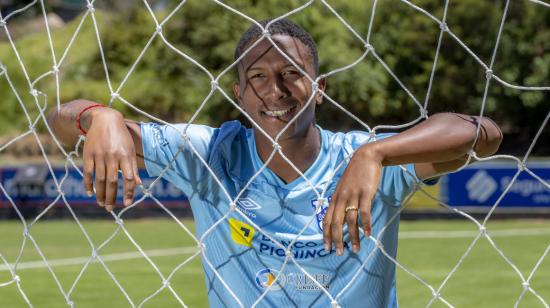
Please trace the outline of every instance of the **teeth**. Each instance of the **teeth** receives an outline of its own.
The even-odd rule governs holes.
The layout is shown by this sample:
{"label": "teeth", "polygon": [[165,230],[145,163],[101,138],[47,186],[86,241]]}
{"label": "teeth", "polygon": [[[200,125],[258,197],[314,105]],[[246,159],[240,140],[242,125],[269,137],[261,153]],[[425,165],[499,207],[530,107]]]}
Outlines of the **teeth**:
{"label": "teeth", "polygon": [[272,111],[265,111],[265,114],[269,116],[276,117],[282,116],[290,112],[293,107],[290,107],[290,108],[282,110]]}

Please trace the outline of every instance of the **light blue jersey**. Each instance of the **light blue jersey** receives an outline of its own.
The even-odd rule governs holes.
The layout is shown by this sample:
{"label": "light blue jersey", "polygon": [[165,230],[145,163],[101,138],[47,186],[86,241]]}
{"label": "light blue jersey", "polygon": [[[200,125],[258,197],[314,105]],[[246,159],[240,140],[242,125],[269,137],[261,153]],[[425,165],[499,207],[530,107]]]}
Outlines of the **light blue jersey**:
{"label": "light blue jersey", "polygon": [[[142,124],[143,149],[148,173],[152,176],[160,175],[177,186],[188,196],[196,224],[197,238],[203,237],[206,248],[203,261],[210,307],[249,307],[259,300],[258,307],[328,307],[331,303],[330,294],[341,307],[396,307],[395,264],[377,248],[373,242],[362,235],[360,253],[352,253],[347,231],[345,235],[346,245],[343,256],[336,256],[335,251],[325,252],[323,248],[322,219],[337,183],[347,164],[346,157],[361,145],[369,141],[369,135],[364,132],[334,133],[320,129],[321,147],[318,157],[305,174],[308,180],[300,178],[286,184],[267,167],[255,177],[240,196],[232,212],[231,203],[264,164],[257,154],[252,130],[244,128],[238,121],[224,123],[219,129],[198,125],[189,125],[185,137],[174,128],[152,124]],[[378,237],[383,227],[387,226],[380,239],[386,253],[392,258],[396,258],[399,219],[396,214],[402,201],[414,190],[416,180],[413,165],[406,165],[404,169],[397,166],[383,168],[379,189],[372,205],[372,228],[374,237]],[[209,171],[192,149],[191,145],[209,166]],[[183,132],[185,125],[176,125]],[[378,135],[378,140],[389,135]]]}

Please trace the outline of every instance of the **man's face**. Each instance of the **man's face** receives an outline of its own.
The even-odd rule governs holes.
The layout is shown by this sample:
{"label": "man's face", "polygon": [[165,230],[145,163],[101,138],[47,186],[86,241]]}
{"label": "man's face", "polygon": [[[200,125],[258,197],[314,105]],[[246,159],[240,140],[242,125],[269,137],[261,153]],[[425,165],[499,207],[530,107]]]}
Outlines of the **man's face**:
{"label": "man's face", "polygon": [[[239,83],[234,85],[234,91],[240,105],[255,122],[273,138],[290,122],[301,109],[307,108],[289,127],[282,136],[280,140],[301,136],[307,131],[308,127],[315,123],[315,105],[321,103],[323,96],[319,93],[307,104],[312,92],[311,82],[265,38],[259,43],[239,62]],[[298,65],[314,79],[316,72],[313,59],[307,46],[298,39],[285,35],[273,35],[272,38],[279,48],[283,51]],[[320,90],[325,90],[325,80],[320,80],[319,85]]]}

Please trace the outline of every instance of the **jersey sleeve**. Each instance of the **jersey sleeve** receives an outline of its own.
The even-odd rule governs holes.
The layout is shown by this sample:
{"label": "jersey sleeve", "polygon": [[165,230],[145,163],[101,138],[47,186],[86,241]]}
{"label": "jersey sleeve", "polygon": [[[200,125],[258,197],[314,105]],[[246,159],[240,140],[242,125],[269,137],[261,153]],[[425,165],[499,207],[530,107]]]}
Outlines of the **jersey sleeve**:
{"label": "jersey sleeve", "polygon": [[204,161],[208,159],[210,143],[215,133],[216,129],[208,126],[179,124],[171,126],[167,125],[160,125],[153,123],[141,123],[141,132],[143,151],[145,164],[148,174],[153,177],[161,176],[176,186],[188,195],[193,186],[201,177],[206,170],[204,165],[200,158]]}

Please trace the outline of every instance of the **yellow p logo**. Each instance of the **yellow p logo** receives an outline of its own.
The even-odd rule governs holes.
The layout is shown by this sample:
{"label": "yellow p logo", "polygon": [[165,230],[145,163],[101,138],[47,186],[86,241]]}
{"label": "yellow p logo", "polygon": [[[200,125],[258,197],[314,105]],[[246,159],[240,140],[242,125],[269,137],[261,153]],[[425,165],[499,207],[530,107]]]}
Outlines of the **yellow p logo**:
{"label": "yellow p logo", "polygon": [[229,218],[229,222],[231,235],[232,239],[235,243],[249,247],[253,246],[252,245],[252,241],[255,231],[252,226],[248,225],[248,224],[235,219]]}

